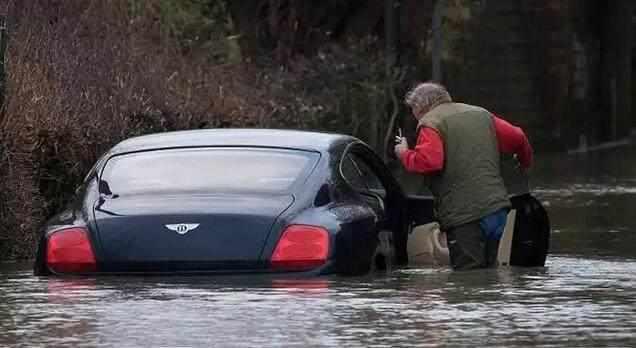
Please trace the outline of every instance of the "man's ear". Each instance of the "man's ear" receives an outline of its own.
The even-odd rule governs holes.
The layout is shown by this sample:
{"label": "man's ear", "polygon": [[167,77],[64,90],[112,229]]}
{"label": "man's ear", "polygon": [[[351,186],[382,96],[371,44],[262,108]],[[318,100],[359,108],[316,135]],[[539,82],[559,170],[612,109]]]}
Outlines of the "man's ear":
{"label": "man's ear", "polygon": [[417,114],[416,115],[416,120],[419,121],[422,119],[427,112],[427,110],[421,109],[419,109]]}
{"label": "man's ear", "polygon": [[416,118],[418,121],[422,119],[424,116],[429,110],[429,108],[425,107],[420,107],[418,110],[417,116]]}

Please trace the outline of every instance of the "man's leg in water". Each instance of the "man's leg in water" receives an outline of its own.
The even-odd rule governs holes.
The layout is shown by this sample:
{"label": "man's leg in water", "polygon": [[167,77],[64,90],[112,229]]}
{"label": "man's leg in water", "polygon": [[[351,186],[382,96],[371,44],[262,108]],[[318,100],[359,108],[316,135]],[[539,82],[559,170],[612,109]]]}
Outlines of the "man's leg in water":
{"label": "man's leg in water", "polygon": [[447,233],[447,239],[451,265],[454,270],[467,270],[479,268],[483,268],[487,266],[485,247],[485,242],[482,235],[482,230],[479,221],[475,221],[450,229]]}

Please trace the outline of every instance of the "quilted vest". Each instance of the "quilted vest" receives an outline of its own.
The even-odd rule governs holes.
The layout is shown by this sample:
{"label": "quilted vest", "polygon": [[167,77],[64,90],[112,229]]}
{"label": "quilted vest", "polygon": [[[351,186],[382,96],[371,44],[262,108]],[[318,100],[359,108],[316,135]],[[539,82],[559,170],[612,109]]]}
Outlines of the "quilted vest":
{"label": "quilted vest", "polygon": [[492,114],[483,108],[459,103],[446,103],[435,107],[421,118],[418,127],[428,127],[436,129],[444,140],[444,168],[430,179],[430,189],[436,199],[437,216],[443,229],[447,229],[480,219],[502,208],[511,206],[500,170],[500,158]]}

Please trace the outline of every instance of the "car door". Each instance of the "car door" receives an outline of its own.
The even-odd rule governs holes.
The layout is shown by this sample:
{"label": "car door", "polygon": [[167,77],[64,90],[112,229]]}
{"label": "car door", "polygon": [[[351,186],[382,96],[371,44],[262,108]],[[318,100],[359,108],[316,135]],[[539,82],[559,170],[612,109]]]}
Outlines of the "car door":
{"label": "car door", "polygon": [[406,264],[408,260],[407,253],[407,241],[410,230],[416,225],[430,223],[434,218],[434,198],[429,195],[406,195],[393,174],[374,151],[364,144],[357,144],[350,147],[344,157],[354,163],[349,168],[361,168],[356,171],[352,171],[350,182],[356,183],[357,191],[366,193],[361,195],[370,204],[378,204],[383,212],[383,219],[378,226],[379,230],[388,230],[393,232],[393,241],[395,249],[396,264]]}
{"label": "car door", "polygon": [[386,189],[378,177],[369,166],[362,157],[353,152],[348,152],[343,158],[342,167],[342,174],[345,179],[350,185],[359,195],[362,201],[374,211],[377,217],[376,221],[379,229],[386,221],[386,207],[385,203],[386,193]]}

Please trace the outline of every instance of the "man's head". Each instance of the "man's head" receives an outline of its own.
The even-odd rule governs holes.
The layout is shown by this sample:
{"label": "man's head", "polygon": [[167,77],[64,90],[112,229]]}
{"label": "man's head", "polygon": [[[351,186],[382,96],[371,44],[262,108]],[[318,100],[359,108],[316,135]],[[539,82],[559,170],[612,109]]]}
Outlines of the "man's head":
{"label": "man's head", "polygon": [[439,105],[452,102],[452,100],[448,92],[445,87],[439,84],[431,82],[425,82],[417,85],[408,92],[405,98],[405,102],[411,109],[413,115],[418,121],[429,111]]}

